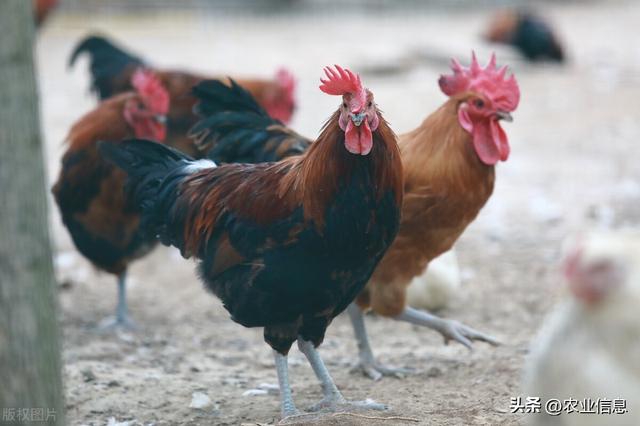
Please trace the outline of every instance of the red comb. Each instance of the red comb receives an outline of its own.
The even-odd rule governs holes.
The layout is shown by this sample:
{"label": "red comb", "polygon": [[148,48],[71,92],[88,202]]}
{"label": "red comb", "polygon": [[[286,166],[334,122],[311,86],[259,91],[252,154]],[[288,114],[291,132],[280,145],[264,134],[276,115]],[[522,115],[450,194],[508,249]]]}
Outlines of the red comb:
{"label": "red comb", "polygon": [[451,96],[461,92],[469,90],[479,92],[491,99],[497,108],[506,111],[513,111],[518,106],[520,95],[518,84],[513,73],[509,78],[505,79],[507,69],[506,65],[497,69],[496,64],[496,58],[495,53],[493,53],[487,66],[483,69],[478,62],[474,51],[472,54],[472,60],[469,68],[463,67],[456,59],[452,59],[451,67],[453,71],[453,75],[442,75],[439,81],[440,88],[446,95]]}
{"label": "red comb", "polygon": [[344,95],[348,93],[352,94],[358,101],[358,104],[355,109],[358,110],[362,108],[366,101],[366,92],[363,86],[359,75],[352,72],[337,65],[334,65],[335,70],[330,67],[325,67],[324,70],[327,79],[320,79],[321,82],[320,89],[324,92],[331,95]]}
{"label": "red comb", "polygon": [[158,77],[150,70],[142,68],[138,68],[132,76],[131,81],[132,85],[141,97],[146,106],[153,112],[157,114],[167,114],[169,107],[169,94],[162,84]]}

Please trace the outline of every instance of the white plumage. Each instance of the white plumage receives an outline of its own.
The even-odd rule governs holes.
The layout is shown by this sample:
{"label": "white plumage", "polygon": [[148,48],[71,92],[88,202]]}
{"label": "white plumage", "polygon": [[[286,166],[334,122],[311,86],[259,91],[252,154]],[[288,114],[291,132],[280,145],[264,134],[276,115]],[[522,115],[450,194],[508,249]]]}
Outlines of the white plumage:
{"label": "white plumage", "polygon": [[414,278],[410,284],[407,291],[407,301],[409,306],[432,311],[446,307],[460,287],[461,283],[461,276],[456,254],[453,249],[444,253],[432,261],[421,275]]}
{"label": "white plumage", "polygon": [[540,396],[544,407],[546,399],[556,398],[561,401],[571,398],[581,401],[585,398],[614,400],[621,398],[626,399],[628,413],[600,415],[571,413],[554,417],[544,414],[528,415],[528,424],[549,426],[558,425],[574,426],[607,425],[640,425],[640,232],[635,229],[591,234],[580,242],[566,264],[570,293],[547,319],[534,342],[525,369],[524,388],[525,396]]}

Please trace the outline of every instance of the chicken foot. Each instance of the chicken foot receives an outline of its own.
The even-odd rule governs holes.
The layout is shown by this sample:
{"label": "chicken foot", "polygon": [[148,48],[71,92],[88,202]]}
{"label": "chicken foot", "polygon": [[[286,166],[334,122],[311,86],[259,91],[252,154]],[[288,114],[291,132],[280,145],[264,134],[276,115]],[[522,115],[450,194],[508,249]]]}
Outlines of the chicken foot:
{"label": "chicken foot", "polygon": [[472,341],[483,341],[493,346],[498,346],[499,342],[494,338],[486,334],[480,332],[455,320],[441,318],[428,312],[412,308],[407,306],[402,313],[393,318],[399,321],[403,321],[418,325],[425,326],[439,332],[444,338],[446,344],[451,340],[455,340],[471,350],[473,349],[472,345]]}
{"label": "chicken foot", "polygon": [[[428,327],[437,331],[444,337],[446,344],[452,339],[462,344],[472,351],[472,341],[483,341],[495,346],[499,345],[498,341],[494,338],[465,325],[455,320],[441,318],[430,313],[409,307],[405,307],[404,311],[393,319],[414,324]],[[362,311],[356,304],[352,303],[347,310],[353,327],[359,350],[359,362],[356,368],[375,381],[379,380],[384,376],[394,376],[400,378],[412,372],[410,369],[389,367],[381,364],[376,361],[370,346],[364,322],[364,317]]]}
{"label": "chicken foot", "polygon": [[134,330],[137,328],[135,324],[131,319],[128,312],[128,307],[126,295],[126,282],[127,272],[125,271],[118,275],[118,298],[115,317],[105,318],[97,328],[102,331],[108,331],[119,328],[127,330]]}
{"label": "chicken foot", "polygon": [[308,411],[319,411],[325,409],[334,412],[344,408],[348,409],[350,408],[380,410],[385,410],[389,408],[386,405],[375,402],[369,399],[362,401],[347,401],[337,388],[326,367],[315,347],[312,343],[299,337],[298,340],[298,346],[301,352],[305,355],[321,384],[323,395],[323,399],[319,402],[308,409]]}

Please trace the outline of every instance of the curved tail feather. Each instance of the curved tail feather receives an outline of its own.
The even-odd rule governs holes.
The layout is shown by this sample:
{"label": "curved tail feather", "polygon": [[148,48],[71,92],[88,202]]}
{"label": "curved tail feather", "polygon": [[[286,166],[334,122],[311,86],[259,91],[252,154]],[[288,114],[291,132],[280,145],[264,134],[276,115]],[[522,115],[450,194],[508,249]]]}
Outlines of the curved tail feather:
{"label": "curved tail feather", "polygon": [[109,97],[113,95],[130,89],[130,79],[131,75],[136,68],[145,65],[143,60],[123,50],[104,37],[95,35],[91,35],[86,37],[77,44],[72,53],[69,59],[69,67],[74,66],[77,58],[83,54],[88,54],[90,59],[90,71],[92,79],[91,90],[96,92],[101,100]]}

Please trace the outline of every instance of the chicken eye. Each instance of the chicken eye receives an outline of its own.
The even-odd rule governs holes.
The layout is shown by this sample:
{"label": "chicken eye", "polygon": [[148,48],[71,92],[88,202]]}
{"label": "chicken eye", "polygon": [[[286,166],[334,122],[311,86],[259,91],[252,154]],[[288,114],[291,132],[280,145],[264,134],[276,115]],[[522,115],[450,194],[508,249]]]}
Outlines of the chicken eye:
{"label": "chicken eye", "polygon": [[475,99],[474,105],[478,108],[483,108],[485,104],[483,100],[479,99],[477,99],[476,101]]}
{"label": "chicken eye", "polygon": [[369,101],[367,105],[368,108],[372,107],[372,101]]}
{"label": "chicken eye", "polygon": [[345,102],[344,101],[342,105],[343,107],[344,108],[346,109],[347,107],[347,103]]}

